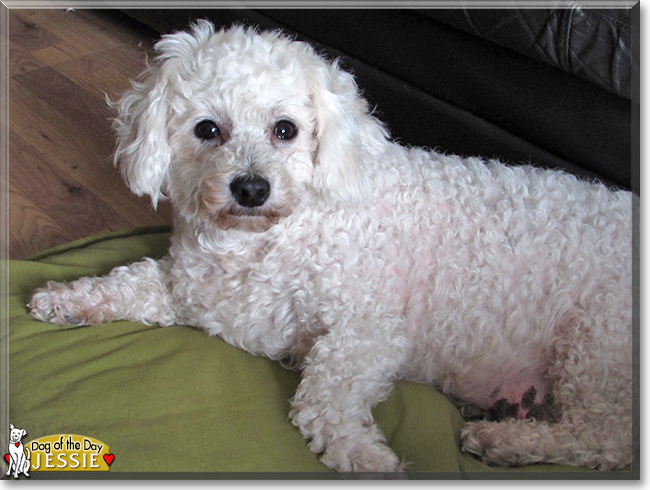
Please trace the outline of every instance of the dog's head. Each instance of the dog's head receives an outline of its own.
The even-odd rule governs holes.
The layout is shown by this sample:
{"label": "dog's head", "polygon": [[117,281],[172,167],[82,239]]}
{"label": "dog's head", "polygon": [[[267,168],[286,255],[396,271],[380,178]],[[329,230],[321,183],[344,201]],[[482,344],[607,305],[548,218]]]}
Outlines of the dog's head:
{"label": "dog's head", "polygon": [[15,428],[11,423],[10,426],[10,444],[16,444],[21,442],[23,436],[24,436],[28,433],[23,429],[19,429]]}
{"label": "dog's head", "polygon": [[114,124],[118,138],[115,160],[128,184],[137,195],[150,195],[155,206],[161,198],[170,198],[178,213],[187,220],[205,220],[220,228],[262,231],[291,213],[301,201],[317,198],[333,202],[360,201],[367,191],[364,164],[388,139],[381,123],[372,116],[351,75],[321,57],[307,44],[291,40],[277,32],[261,32],[237,26],[217,33],[210,22],[198,21],[190,31],[165,36],[154,46],[159,56],[117,104],[118,114]]}

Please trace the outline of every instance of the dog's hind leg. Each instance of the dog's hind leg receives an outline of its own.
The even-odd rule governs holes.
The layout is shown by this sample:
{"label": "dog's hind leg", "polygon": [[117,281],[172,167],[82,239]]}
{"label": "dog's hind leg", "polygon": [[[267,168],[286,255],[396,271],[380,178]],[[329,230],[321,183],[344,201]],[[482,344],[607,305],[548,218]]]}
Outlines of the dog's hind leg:
{"label": "dog's hind leg", "polygon": [[28,448],[25,448],[25,451],[28,451],[23,460],[23,471],[22,469],[23,474],[27,477],[29,477],[29,472],[31,468],[31,464],[30,460],[31,452]]}
{"label": "dog's hind leg", "polygon": [[477,455],[483,463],[501,466],[521,466],[536,463],[550,463],[589,467],[604,470],[620,469],[631,463],[631,438],[624,431],[614,434],[607,432],[612,428],[569,426],[563,423],[551,424],[545,421],[539,422],[533,419],[513,419],[500,422],[482,421],[467,423],[461,434],[463,452]]}
{"label": "dog's hind leg", "polygon": [[502,466],[515,466],[544,462],[611,470],[625,467],[632,462],[632,347],[630,335],[616,324],[588,330],[574,324],[576,336],[563,332],[562,340],[556,344],[556,362],[548,370],[555,380],[552,392],[560,411],[556,421],[552,422],[536,420],[532,418],[522,419],[513,418],[502,421],[481,421],[468,423],[461,433],[463,451],[478,455],[483,462]]}
{"label": "dog's hind leg", "polygon": [[170,325],[174,323],[174,314],[172,297],[166,279],[167,262],[147,259],[127,266],[116,267],[105,277],[85,277],[68,284],[51,281],[44,287],[35,291],[28,305],[34,318],[56,324],[92,325],[119,320],[128,320],[148,324],[158,323],[162,325]]}

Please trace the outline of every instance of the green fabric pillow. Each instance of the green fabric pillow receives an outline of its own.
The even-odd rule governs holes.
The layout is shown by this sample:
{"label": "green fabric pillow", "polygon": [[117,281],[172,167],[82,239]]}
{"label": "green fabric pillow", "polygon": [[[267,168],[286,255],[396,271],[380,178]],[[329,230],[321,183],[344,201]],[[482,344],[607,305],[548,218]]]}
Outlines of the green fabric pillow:
{"label": "green fabric pillow", "polygon": [[[337,478],[307,447],[306,441],[288,419],[289,402],[299,382],[299,375],[267,359],[253,356],[193,328],[147,326],[126,321],[91,327],[59,327],[30,319],[26,306],[34,288],[43,286],[48,280],[69,281],[85,275],[103,275],[115,266],[150,257],[162,257],[168,248],[169,230],[164,228],[145,228],[80,241],[42,253],[27,260],[9,261],[9,422],[28,431],[25,442],[51,434],[79,434],[103,441],[115,456],[108,476],[139,477],[225,478]],[[502,478],[515,473],[517,478],[538,478],[542,472],[575,472],[574,477],[597,476],[588,470],[543,464],[509,471],[491,468],[459,452],[459,433],[464,421],[452,403],[428,386],[399,381],[389,398],[373,411],[389,442],[400,458],[408,463],[409,478]],[[48,474],[32,472],[32,478],[44,478]],[[165,472],[157,476],[147,472]]]}

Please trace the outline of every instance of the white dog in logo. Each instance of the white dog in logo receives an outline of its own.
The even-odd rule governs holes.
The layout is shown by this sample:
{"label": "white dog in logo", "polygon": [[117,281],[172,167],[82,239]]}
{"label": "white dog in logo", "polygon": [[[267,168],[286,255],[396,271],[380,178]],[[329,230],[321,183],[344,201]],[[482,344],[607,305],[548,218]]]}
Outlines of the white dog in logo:
{"label": "white dog in logo", "polygon": [[[30,476],[28,472],[31,466],[29,449],[25,448],[20,440],[27,434],[26,430],[16,428],[10,423],[10,440],[8,450],[10,457],[9,468],[6,474],[9,475],[14,468],[14,478],[18,478],[18,474],[22,473],[26,476]],[[25,450],[27,451],[27,455],[25,454]]]}

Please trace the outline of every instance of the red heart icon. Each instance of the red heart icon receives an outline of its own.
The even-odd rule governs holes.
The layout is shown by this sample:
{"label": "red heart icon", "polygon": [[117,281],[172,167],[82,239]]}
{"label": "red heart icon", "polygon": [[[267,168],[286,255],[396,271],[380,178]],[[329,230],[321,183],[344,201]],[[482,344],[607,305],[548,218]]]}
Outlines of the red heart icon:
{"label": "red heart icon", "polygon": [[20,446],[20,443],[15,443],[15,446],[18,447]]}
{"label": "red heart icon", "polygon": [[10,464],[10,456],[9,454],[5,454],[5,456],[4,457],[8,464],[9,462]]}
{"label": "red heart icon", "polygon": [[115,457],[113,454],[105,454],[104,453],[103,458],[107,464],[108,465],[110,466],[113,461]]}

